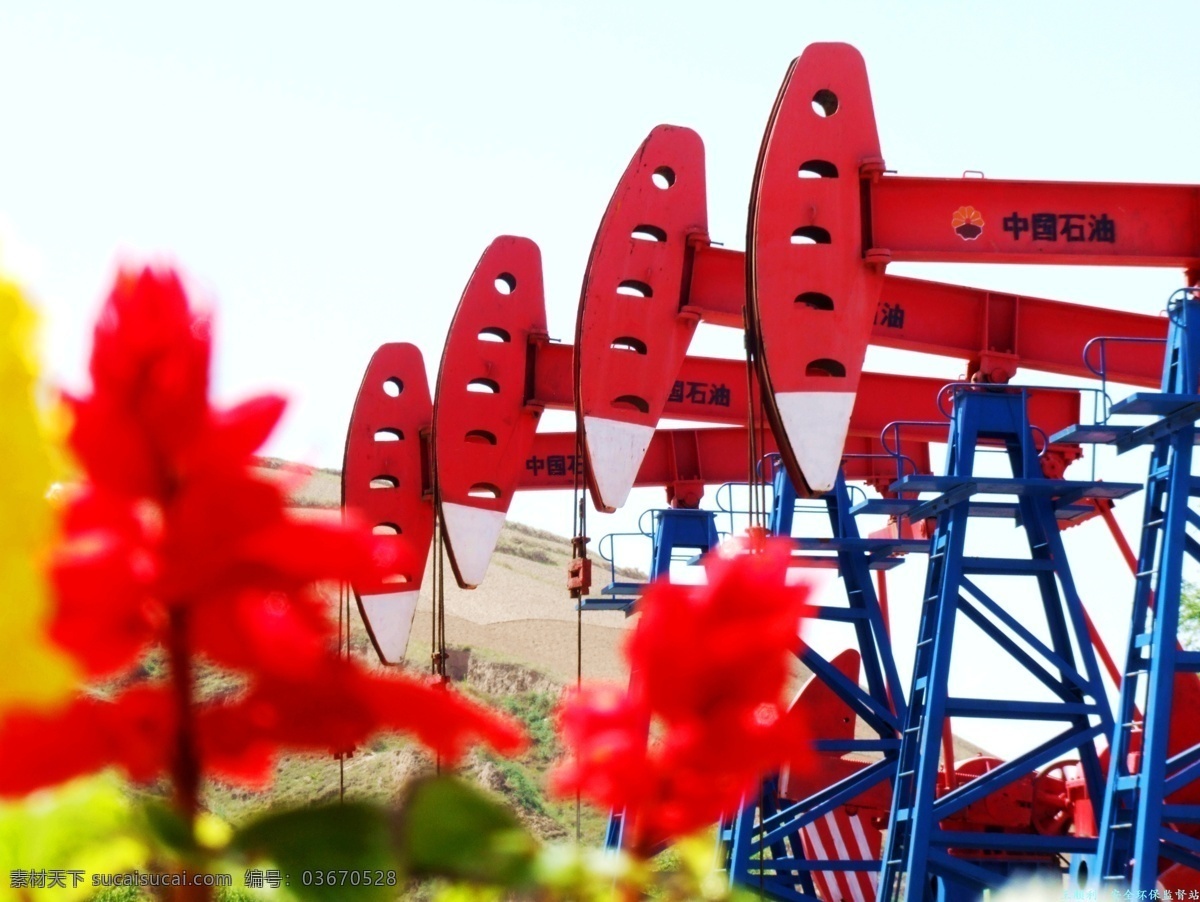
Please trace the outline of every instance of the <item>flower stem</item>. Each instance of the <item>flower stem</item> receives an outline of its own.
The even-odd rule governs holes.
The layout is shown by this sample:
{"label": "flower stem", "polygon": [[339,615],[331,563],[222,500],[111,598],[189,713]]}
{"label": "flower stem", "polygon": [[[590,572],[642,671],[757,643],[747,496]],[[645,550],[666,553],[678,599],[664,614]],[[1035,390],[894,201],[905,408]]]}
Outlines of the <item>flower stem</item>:
{"label": "flower stem", "polygon": [[[186,607],[178,604],[171,607],[168,628],[168,649],[172,687],[176,711],[176,733],[171,765],[171,771],[176,811],[185,823],[189,837],[194,837],[196,816],[199,810],[200,769],[196,747],[195,735],[192,663],[188,639],[188,620]],[[177,888],[176,899],[180,902],[204,902],[211,898],[208,887],[183,885]]]}

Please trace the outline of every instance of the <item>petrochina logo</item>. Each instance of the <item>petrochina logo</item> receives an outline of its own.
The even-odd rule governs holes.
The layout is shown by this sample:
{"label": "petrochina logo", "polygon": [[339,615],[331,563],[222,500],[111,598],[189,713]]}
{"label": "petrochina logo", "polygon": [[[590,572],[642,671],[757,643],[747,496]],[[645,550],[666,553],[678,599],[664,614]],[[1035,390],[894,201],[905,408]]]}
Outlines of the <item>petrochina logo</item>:
{"label": "petrochina logo", "polygon": [[965,241],[975,240],[982,234],[985,223],[981,213],[972,206],[968,205],[959,208],[952,216],[951,223],[953,230]]}

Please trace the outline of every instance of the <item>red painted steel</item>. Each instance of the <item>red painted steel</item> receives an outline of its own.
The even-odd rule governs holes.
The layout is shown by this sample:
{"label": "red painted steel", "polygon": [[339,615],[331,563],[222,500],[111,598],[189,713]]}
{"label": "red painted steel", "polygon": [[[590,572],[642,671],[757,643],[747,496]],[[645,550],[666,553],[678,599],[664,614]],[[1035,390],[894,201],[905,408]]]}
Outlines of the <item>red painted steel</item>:
{"label": "red painted steel", "polygon": [[[870,860],[879,858],[882,846],[881,826],[886,825],[891,796],[886,784],[877,784],[803,829],[800,836],[806,858],[815,861],[842,859]],[[786,716],[801,721],[810,735],[821,739],[847,741],[855,738],[856,713],[827,685],[817,677],[810,677],[800,690]],[[806,768],[781,773],[780,793],[786,800],[801,800],[849,778],[864,768],[870,761],[838,752],[817,752]],[[874,873],[813,870],[812,877],[823,899],[873,899],[877,878]],[[829,662],[852,683],[859,683],[861,657],[856,649],[845,649]]]}
{"label": "red painted steel", "polygon": [[[849,438],[876,440],[891,422],[905,421],[901,436],[915,443],[945,442],[948,425],[935,400],[945,381],[924,377],[864,372],[851,414],[845,453],[851,453]],[[672,386],[680,400],[668,401],[662,409],[666,418],[733,425],[745,424],[747,414],[745,364],[740,361],[714,358],[686,357]],[[548,408],[569,408],[571,400],[558,378],[574,350],[568,345],[553,343],[534,344],[534,404]],[[1080,393],[1073,390],[1031,389],[1030,421],[1048,435],[1080,421]],[[715,388],[729,391],[727,407],[710,403]],[[1077,446],[1062,446],[1060,450],[1068,462],[1078,457]],[[744,463],[745,447],[733,450],[740,466]],[[719,464],[709,464],[724,473],[727,468]],[[642,485],[640,474],[634,484]]]}
{"label": "red painted steel", "polygon": [[[886,274],[870,336],[870,344],[968,360],[968,375],[982,371],[989,381],[1007,381],[1018,367],[1091,379],[1095,375],[1082,361],[1087,341],[1100,335],[1166,339],[1166,320],[1162,317]],[[745,293],[745,255],[740,251],[696,242],[690,273],[684,278],[689,290],[684,308],[705,322],[741,328]],[[1111,345],[1107,362],[1109,381],[1155,388],[1161,383],[1162,354],[1159,346],[1140,344]]]}
{"label": "red painted steel", "polygon": [[[539,255],[532,241],[508,237],[498,239],[485,251],[462,296],[447,339],[437,390],[437,419],[434,425],[434,459],[440,487],[443,529],[457,581],[466,588],[480,583],[514,491],[528,487],[570,487],[575,477],[573,437],[555,438],[554,454],[537,452],[536,422],[543,407],[572,408],[573,401],[565,378],[574,349],[546,338]],[[705,483],[746,479],[748,472],[744,427],[736,440],[728,429],[710,435],[682,429],[647,441],[655,456],[647,468],[640,452],[632,461],[630,485],[663,485],[674,506],[698,506]],[[938,421],[905,429],[904,449],[923,472],[928,469],[928,441],[944,441],[946,428],[935,403],[941,380],[870,374],[851,423],[855,444],[847,453],[882,453],[879,435],[893,418]],[[663,391],[663,415],[678,419],[742,426],[747,416],[746,369],[743,361],[685,357]],[[850,463],[852,478],[869,479],[882,490],[896,477],[893,463],[875,460]],[[481,382],[488,392],[467,391],[472,380]],[[758,441],[764,452],[775,447],[763,434]],[[1063,415],[1055,411],[1052,422],[1067,425]]]}
{"label": "red painted steel", "polygon": [[[745,424],[747,417],[747,381],[744,361],[690,356],[684,358],[674,379],[669,384],[668,399],[663,406],[663,418],[727,425]],[[868,372],[862,373],[859,395],[854,402],[848,435],[877,438],[886,425],[896,420],[944,420],[936,405],[936,396],[946,380],[925,377]],[[572,405],[571,393],[560,378],[574,352],[573,346],[552,342],[535,342],[532,348],[533,392],[530,402],[549,409],[569,409]],[[1043,414],[1040,408],[1034,414],[1046,423],[1062,423],[1064,427],[1079,420],[1064,421],[1063,415],[1072,405],[1078,418],[1078,392],[1072,392],[1067,396],[1060,396],[1053,409]],[[945,427],[939,425],[913,427],[923,441],[945,441]],[[713,403],[713,397],[721,397],[722,403]],[[678,400],[669,400],[672,392]]]}
{"label": "red painted steel", "polygon": [[[662,395],[660,419],[673,419],[718,424],[745,424],[747,416],[747,387],[745,361],[718,358],[684,357],[668,380],[663,380],[664,388],[654,393]],[[560,378],[565,371],[569,374],[575,352],[575,346],[553,342],[538,342],[532,347],[533,397],[536,403],[552,409],[575,409],[571,380],[564,381]],[[626,411],[631,416],[643,417],[635,411]]]}
{"label": "red painted steel", "polygon": [[[716,379],[678,369],[711,365],[683,358],[697,320],[742,329],[747,259],[742,253],[712,246],[704,224],[703,145],[689,130],[661,125],[645,140],[618,185],[595,240],[580,305],[573,380],[583,420],[594,504],[603,511],[617,508],[633,483],[639,455],[645,451],[658,415],[727,423],[726,412],[745,419],[741,378]],[[871,343],[966,358],[968,376],[984,381],[1008,381],[1021,366],[1090,377],[1081,357],[1087,340],[1100,333],[1160,336],[1164,328],[1160,320],[980,290],[900,278],[885,278],[877,306],[870,312]],[[800,452],[820,453],[827,469],[837,458],[836,436],[826,435],[831,404],[844,419],[854,392],[829,392],[832,379],[813,382],[806,362],[803,376],[813,391],[785,391],[780,397],[793,407],[813,406],[796,420]],[[854,177],[837,189],[837,164],[813,156],[788,171],[785,189],[837,195],[846,209],[853,208]],[[1159,364],[1145,345],[1124,345],[1109,362],[1112,378],[1154,385]],[[563,397],[566,349],[545,348],[534,372],[538,398]],[[832,298],[818,291],[782,305],[793,318],[810,314],[817,324],[828,318]],[[811,346],[825,349],[849,340],[847,331],[812,331]],[[779,332],[784,366],[796,367],[793,332]],[[1070,334],[1051,339],[1047,324],[1060,315],[1077,324]],[[781,144],[799,130],[784,120],[771,130]],[[705,404],[702,385],[729,402],[725,411]],[[813,102],[796,102],[788,115],[811,119]],[[792,247],[774,249],[801,257],[783,262],[795,265],[809,250]],[[645,297],[623,296],[613,286],[632,285]],[[794,265],[773,271],[780,279],[795,278]],[[840,365],[834,357],[816,358],[831,373]],[[801,238],[822,237],[800,226]],[[833,112],[845,123],[844,103]],[[853,89],[866,94],[864,76]],[[859,395],[871,393],[868,385],[859,382]],[[672,167],[663,160],[688,161]]]}
{"label": "red painted steel", "polygon": [[[1082,358],[1088,341],[1102,335],[1165,340],[1167,318],[888,275],[871,337],[871,344],[934,354],[969,358],[972,373],[979,372],[984,381],[1005,382],[1014,377],[1018,367],[1090,379],[1096,376]],[[1152,387],[1161,384],[1162,346],[1142,342],[1114,344],[1107,349],[1105,364],[1109,381]],[[1099,366],[1093,351],[1092,367]]]}
{"label": "red painted steel", "polygon": [[714,245],[699,239],[693,239],[694,251],[691,258],[691,270],[686,280],[688,291],[684,307],[705,322],[740,329],[745,329],[746,283],[746,256],[742,251]]}
{"label": "red painted steel", "polygon": [[[1187,270],[1200,270],[1200,186],[1022,181],[970,178],[926,178],[883,175],[876,169],[869,184],[868,246],[883,258],[898,261],[1006,263],[1036,263],[1175,267]],[[961,233],[953,225],[955,214],[966,207],[974,209],[978,232]]]}
{"label": "red painted steel", "polygon": [[[412,593],[411,604],[421,586],[433,535],[434,519],[430,438],[434,413],[421,354],[411,344],[392,343],[381,346],[370,361],[352,413],[343,466],[343,507],[379,526],[398,530],[402,582],[353,587],[369,634],[381,660],[392,664],[402,659],[406,632],[396,620],[379,614],[380,606],[397,605],[396,593]],[[746,429],[734,428],[657,430],[635,480],[635,487],[666,487],[669,502],[681,506],[697,506],[705,486],[747,479]],[[569,489],[575,484],[575,433],[536,433],[527,456],[512,473],[500,474],[486,468],[478,474],[485,481],[510,483],[513,491]],[[880,458],[884,451],[878,440],[852,436],[846,447],[848,478],[870,482],[883,491],[897,477],[893,462]],[[900,449],[923,473],[929,466],[928,446],[917,440],[905,440]],[[764,455],[775,451],[772,437],[765,433],[758,440]]]}
{"label": "red painted steel", "polygon": [[531,240],[510,236],[499,237],[484,251],[461,297],[446,342],[437,379],[433,447],[439,515],[455,575],[461,586],[478,585],[504,520],[521,467],[529,455],[541,409],[527,401],[532,380],[528,365],[530,341],[545,339],[546,323],[540,252]]}
{"label": "red painted steel", "polygon": [[680,310],[691,234],[707,236],[707,210],[703,144],[693,130],[659,125],[642,143],[619,181],[597,230],[583,284],[576,323],[575,404],[589,463],[589,488],[598,509],[613,510],[624,503],[639,461],[661,416],[698,320]]}
{"label": "red painted steel", "polygon": [[382,344],[369,362],[355,402],[347,434],[343,464],[342,507],[365,519],[379,532],[394,536],[398,555],[398,581],[352,586],[362,618],[377,654],[386,663],[398,663],[403,658],[412,617],[431,545],[434,525],[432,498],[425,490],[428,484],[426,442],[432,406],[421,353],[415,346],[405,343]]}
{"label": "red painted steel", "polygon": [[813,44],[792,64],[769,119],[751,192],[747,244],[747,275],[750,329],[766,411],[795,484],[821,493],[833,486],[883,282],[883,267],[863,266],[865,252],[860,171],[883,167],[865,65],[858,51],[846,44]]}
{"label": "red painted steel", "polygon": [[[987,295],[974,308],[941,309],[937,297],[978,300],[978,295],[925,283],[884,282],[883,269],[892,260],[956,262],[1110,264],[1181,267],[1190,281],[1200,280],[1200,187],[1186,186],[913,178],[884,175],[863,58],[844,43],[809,46],[788,72],[766,131],[752,193],[748,230],[747,279],[751,328],[767,410],[793,481],[820,490],[835,473],[836,446],[848,417],[845,394],[856,392],[867,341],[943,353],[962,350],[965,335],[972,349],[971,370],[981,380],[1007,381],[1022,361],[1056,372],[1078,372],[1078,363],[1063,360],[1063,351],[1079,346],[1085,330],[1158,336],[1160,329],[1118,314],[1089,313],[1058,321],[1066,311],[1004,295]],[[1138,384],[1152,384],[1151,351],[1143,349],[1119,377]],[[697,264],[728,284],[732,256],[697,254]],[[930,328],[909,327],[905,298]],[[728,304],[715,315],[727,320]]]}
{"label": "red painted steel", "polygon": [[[747,455],[747,431],[743,426],[705,429],[660,429],[655,432],[637,474],[634,487],[665,487],[668,491],[668,502],[679,507],[697,507],[706,486],[747,481],[749,474]],[[575,478],[575,433],[539,433],[516,485],[517,491],[532,490],[571,489]],[[869,482],[882,492],[897,478],[897,464],[885,456],[885,449],[877,438],[852,436],[847,439],[845,468],[847,480]],[[899,449],[913,464],[905,464],[905,473],[929,471],[928,443],[908,436]],[[764,431],[759,438],[759,447],[764,455],[777,451],[772,435]],[[945,429],[936,434],[945,441]]]}

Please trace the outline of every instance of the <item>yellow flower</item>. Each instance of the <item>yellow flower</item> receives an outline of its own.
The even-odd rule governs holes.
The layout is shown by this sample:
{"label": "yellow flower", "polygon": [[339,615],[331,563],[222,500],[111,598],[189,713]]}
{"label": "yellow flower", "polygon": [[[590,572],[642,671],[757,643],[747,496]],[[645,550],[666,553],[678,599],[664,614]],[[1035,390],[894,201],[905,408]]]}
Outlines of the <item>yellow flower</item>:
{"label": "yellow flower", "polygon": [[4,424],[5,436],[0,445],[0,599],[0,661],[4,662],[7,677],[0,681],[0,713],[11,707],[47,707],[67,696],[76,684],[76,673],[69,658],[49,641],[46,630],[50,614],[50,597],[44,566],[55,535],[54,516],[46,496],[52,483],[52,456],[41,414],[35,399],[38,367],[34,348],[35,314],[18,286],[0,273],[0,423]]}

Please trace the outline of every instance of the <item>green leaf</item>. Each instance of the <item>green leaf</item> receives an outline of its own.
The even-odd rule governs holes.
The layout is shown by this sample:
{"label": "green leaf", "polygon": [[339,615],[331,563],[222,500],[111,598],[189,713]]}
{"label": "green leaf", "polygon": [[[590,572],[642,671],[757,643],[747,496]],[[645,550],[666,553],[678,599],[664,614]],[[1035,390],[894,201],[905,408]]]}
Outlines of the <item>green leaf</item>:
{"label": "green leaf", "polygon": [[483,887],[465,884],[452,884],[438,889],[434,898],[434,902],[502,902],[504,895],[504,891],[496,887]]}
{"label": "green leaf", "polygon": [[645,863],[635,860],[627,851],[582,847],[569,843],[543,846],[536,861],[534,879],[538,887],[548,893],[549,898],[578,900],[582,902],[606,902],[617,897],[616,887],[622,887],[639,896],[650,887],[651,873]]}
{"label": "green leaf", "polygon": [[369,899],[394,899],[402,880],[394,857],[387,815],[381,808],[361,803],[344,803],[273,812],[247,825],[235,833],[230,847],[253,860],[268,860],[279,868],[285,886],[295,897],[312,900]]}
{"label": "green leaf", "polygon": [[[132,810],[123,785],[109,774],[74,781],[52,790],[36,793],[19,802],[0,804],[0,900],[31,898],[30,891],[10,887],[11,879],[16,870],[52,867],[78,871],[84,874],[113,873],[147,868],[150,854],[148,839],[138,829],[141,825]],[[67,876],[67,888],[32,891],[47,901],[83,899],[95,893],[88,880],[73,888],[74,877]]]}
{"label": "green leaf", "polygon": [[414,876],[436,876],[502,886],[515,886],[529,882],[538,844],[512,813],[474,787],[452,777],[435,777],[417,781],[410,786],[399,822],[400,853],[408,872]]}
{"label": "green leaf", "polygon": [[142,812],[146,820],[151,835],[172,852],[182,857],[191,857],[198,849],[193,835],[184,819],[162,799],[150,798],[142,803]]}

